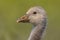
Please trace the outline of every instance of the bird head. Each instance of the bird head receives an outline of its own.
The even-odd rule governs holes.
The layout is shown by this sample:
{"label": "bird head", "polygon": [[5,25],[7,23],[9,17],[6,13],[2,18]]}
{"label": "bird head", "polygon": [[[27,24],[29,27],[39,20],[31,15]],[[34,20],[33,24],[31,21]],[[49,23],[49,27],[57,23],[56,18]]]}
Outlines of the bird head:
{"label": "bird head", "polygon": [[29,9],[26,13],[27,14],[17,19],[17,22],[20,23],[21,22],[26,23],[26,22],[34,24],[34,25],[42,23],[46,18],[46,14],[45,10],[41,7],[35,6],[37,7],[33,7]]}

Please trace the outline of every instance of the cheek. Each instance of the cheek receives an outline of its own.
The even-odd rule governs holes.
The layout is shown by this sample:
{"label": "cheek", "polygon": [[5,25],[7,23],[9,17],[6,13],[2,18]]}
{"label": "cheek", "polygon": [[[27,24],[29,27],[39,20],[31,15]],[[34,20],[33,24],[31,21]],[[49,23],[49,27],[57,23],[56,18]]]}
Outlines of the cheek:
{"label": "cheek", "polygon": [[30,23],[35,23],[39,21],[40,20],[40,16],[30,16],[29,19],[30,19]]}
{"label": "cheek", "polygon": [[29,16],[30,22],[34,22],[35,20],[34,16],[30,16],[30,18]]}

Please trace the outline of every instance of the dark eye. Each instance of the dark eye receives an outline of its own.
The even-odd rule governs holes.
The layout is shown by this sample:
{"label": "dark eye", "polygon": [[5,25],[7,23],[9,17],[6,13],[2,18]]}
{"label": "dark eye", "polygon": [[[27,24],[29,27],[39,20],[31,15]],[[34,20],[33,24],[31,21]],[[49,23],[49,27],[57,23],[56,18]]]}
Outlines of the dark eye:
{"label": "dark eye", "polygon": [[33,14],[37,14],[37,12],[33,12]]}

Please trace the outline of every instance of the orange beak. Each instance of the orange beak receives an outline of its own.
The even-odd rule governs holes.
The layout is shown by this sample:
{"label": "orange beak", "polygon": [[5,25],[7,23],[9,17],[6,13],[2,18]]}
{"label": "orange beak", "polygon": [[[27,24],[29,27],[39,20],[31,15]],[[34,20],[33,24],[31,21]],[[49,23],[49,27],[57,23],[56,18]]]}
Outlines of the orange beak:
{"label": "orange beak", "polygon": [[23,16],[17,19],[17,23],[24,22],[22,23],[29,22],[28,16],[26,15]]}

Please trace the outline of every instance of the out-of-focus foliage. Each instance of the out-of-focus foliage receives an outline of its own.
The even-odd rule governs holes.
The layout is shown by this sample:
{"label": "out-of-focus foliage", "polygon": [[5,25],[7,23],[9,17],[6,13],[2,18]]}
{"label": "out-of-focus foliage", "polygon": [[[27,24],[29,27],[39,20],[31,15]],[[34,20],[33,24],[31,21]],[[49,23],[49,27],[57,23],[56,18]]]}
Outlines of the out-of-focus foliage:
{"label": "out-of-focus foliage", "polygon": [[31,29],[32,28],[30,24],[26,23],[28,24],[24,23],[26,24],[22,23],[19,23],[21,24],[16,23],[17,18],[25,14],[27,10],[31,7],[36,6],[43,6],[41,7],[45,8],[46,12],[47,10],[48,20],[48,25],[46,35],[44,38],[44,40],[60,40],[60,0],[0,0],[0,40],[27,40],[29,36]]}

